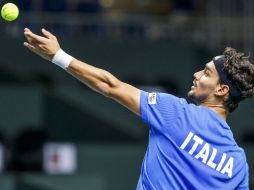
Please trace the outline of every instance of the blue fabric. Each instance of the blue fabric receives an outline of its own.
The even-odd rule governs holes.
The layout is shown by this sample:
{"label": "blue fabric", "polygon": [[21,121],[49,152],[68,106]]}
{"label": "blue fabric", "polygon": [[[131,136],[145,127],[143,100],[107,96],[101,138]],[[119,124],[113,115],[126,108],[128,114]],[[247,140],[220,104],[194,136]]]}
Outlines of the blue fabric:
{"label": "blue fabric", "polygon": [[140,110],[143,121],[149,125],[149,141],[146,153],[143,162],[137,190],[183,190],[185,189],[192,190],[196,189],[215,190],[249,189],[248,184],[248,166],[245,154],[242,148],[238,147],[234,139],[232,132],[226,122],[218,115],[210,109],[192,104],[188,104],[185,99],[178,98],[172,95],[163,93],[149,93],[141,91],[141,103]]}

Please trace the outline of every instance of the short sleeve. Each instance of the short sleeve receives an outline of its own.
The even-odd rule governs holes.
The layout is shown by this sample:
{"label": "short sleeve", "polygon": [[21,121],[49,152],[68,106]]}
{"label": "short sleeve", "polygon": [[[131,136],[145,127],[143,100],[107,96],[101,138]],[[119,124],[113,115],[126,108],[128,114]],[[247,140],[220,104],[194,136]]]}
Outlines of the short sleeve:
{"label": "short sleeve", "polygon": [[182,112],[183,108],[187,103],[185,99],[179,98],[170,94],[164,93],[150,93],[142,91],[141,93],[140,102],[140,110],[141,116],[143,121],[149,125],[150,127],[154,127],[159,129],[163,127],[172,125],[175,122]]}

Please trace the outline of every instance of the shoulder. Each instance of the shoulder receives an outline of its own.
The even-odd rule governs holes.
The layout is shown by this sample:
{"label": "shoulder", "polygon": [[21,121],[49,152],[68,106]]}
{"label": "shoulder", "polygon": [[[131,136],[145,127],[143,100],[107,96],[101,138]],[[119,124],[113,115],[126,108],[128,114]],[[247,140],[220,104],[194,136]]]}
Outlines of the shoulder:
{"label": "shoulder", "polygon": [[182,111],[184,106],[188,105],[187,101],[185,99],[177,97],[171,94],[165,93],[151,92],[151,93],[143,91],[141,92],[140,109],[140,110],[142,118],[145,122],[150,124],[153,125],[164,125],[175,122],[176,118],[178,118]]}

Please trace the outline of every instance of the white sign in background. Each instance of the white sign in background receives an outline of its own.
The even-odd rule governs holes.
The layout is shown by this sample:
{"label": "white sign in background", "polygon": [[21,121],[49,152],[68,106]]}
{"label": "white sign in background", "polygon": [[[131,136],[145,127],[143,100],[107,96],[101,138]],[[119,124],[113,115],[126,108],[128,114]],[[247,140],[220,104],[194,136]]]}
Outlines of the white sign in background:
{"label": "white sign in background", "polygon": [[43,154],[43,163],[44,171],[49,174],[72,174],[76,171],[77,165],[77,152],[76,147],[74,144],[68,143],[48,143],[44,145]]}

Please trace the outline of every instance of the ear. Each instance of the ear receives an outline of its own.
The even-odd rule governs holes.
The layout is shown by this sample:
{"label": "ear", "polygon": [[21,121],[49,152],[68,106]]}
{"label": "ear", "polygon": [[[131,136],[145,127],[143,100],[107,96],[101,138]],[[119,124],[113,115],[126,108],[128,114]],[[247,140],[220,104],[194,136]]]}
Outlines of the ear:
{"label": "ear", "polygon": [[216,92],[215,90],[215,95],[220,96],[224,96],[228,95],[229,91],[229,86],[224,84],[219,84],[217,87]]}

